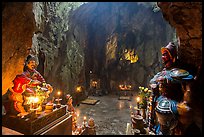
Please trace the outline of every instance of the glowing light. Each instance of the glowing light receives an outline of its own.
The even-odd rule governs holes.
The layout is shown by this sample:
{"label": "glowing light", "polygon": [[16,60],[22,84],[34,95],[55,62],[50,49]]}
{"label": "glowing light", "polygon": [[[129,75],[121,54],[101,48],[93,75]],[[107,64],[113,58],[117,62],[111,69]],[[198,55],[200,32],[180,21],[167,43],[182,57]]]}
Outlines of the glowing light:
{"label": "glowing light", "polygon": [[58,90],[57,95],[60,96],[61,94],[60,90],[59,92]]}
{"label": "glowing light", "polygon": [[40,101],[38,97],[36,96],[32,96],[34,97],[30,97],[28,102],[26,103],[29,104],[30,104],[30,110],[38,110],[40,108],[39,105],[39,101]]}
{"label": "glowing light", "polygon": [[120,105],[119,103],[119,109],[123,108],[122,107],[121,103]]}
{"label": "glowing light", "polygon": [[37,85],[37,89],[40,89],[42,87],[38,86]]}
{"label": "glowing light", "polygon": [[27,103],[28,104],[34,103],[38,103],[39,102],[39,98],[37,97],[31,96],[33,97],[29,97]]}
{"label": "glowing light", "polygon": [[123,85],[119,85],[119,88],[122,90],[131,90],[132,86],[130,85],[125,85],[127,84]]}
{"label": "glowing light", "polygon": [[78,86],[76,89],[77,92],[80,92],[81,90],[81,86]]}
{"label": "glowing light", "polygon": [[33,102],[35,103],[39,102],[39,98],[38,97],[34,97]]}
{"label": "glowing light", "polygon": [[83,120],[86,121],[86,116],[84,116]]}
{"label": "glowing light", "polygon": [[139,60],[137,53],[136,55],[134,48],[133,50],[129,49],[125,49],[123,52],[124,56],[124,59],[127,60],[128,60],[132,63],[134,63],[138,61],[138,58]]}
{"label": "glowing light", "polygon": [[138,95],[138,97],[136,97],[136,101],[139,102],[141,101],[141,99]]}
{"label": "glowing light", "polygon": [[97,86],[97,81],[92,81],[92,86],[95,87]]}

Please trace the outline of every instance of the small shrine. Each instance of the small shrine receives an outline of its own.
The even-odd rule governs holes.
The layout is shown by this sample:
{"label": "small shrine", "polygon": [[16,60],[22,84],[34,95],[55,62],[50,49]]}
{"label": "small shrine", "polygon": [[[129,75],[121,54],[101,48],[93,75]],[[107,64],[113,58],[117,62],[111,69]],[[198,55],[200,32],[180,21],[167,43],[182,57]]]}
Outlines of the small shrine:
{"label": "small shrine", "polygon": [[118,88],[119,90],[118,89],[119,98],[117,99],[122,100],[120,99],[124,100],[122,99],[127,100],[131,100],[133,94],[132,91],[133,93],[133,88],[131,84],[127,84],[125,81],[123,84],[119,84]]}

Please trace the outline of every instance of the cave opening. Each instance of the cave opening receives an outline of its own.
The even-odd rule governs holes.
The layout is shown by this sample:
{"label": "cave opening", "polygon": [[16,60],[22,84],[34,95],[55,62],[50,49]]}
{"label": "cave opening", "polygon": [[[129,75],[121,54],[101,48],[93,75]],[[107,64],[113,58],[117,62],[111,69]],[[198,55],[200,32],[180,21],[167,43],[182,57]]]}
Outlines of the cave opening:
{"label": "cave opening", "polygon": [[[58,121],[62,113],[66,113],[63,105],[68,105],[68,111],[72,112],[72,124],[71,128],[72,132],[57,131],[45,131],[49,134],[82,134],[83,126],[84,122],[89,119],[89,124],[93,124],[93,117],[97,126],[96,131],[88,130],[89,134],[106,135],[151,134],[160,134],[152,130],[152,133],[146,129],[151,126],[148,125],[153,118],[149,119],[149,102],[153,101],[152,96],[153,89],[150,86],[151,79],[166,66],[162,63],[163,54],[160,49],[165,46],[170,42],[174,43],[177,51],[178,67],[183,70],[178,71],[177,69],[171,70],[177,74],[189,75],[188,79],[192,76],[195,80],[192,85],[185,81],[177,88],[170,88],[173,90],[181,89],[183,101],[182,103],[190,105],[196,118],[188,121],[184,115],[183,117],[189,128],[180,129],[172,134],[187,134],[187,129],[191,135],[190,128],[194,129],[193,134],[199,134],[202,129],[202,119],[200,106],[202,101],[200,97],[201,93],[201,82],[202,46],[201,17],[202,9],[199,3],[193,2],[189,4],[185,3],[170,2],[165,3],[159,2],[32,2],[18,3],[12,2],[8,3],[4,2],[2,7],[3,15],[2,31],[3,49],[2,94],[4,106],[8,113],[10,95],[15,86],[15,78],[22,73],[24,65],[27,65],[25,61],[28,54],[35,56],[37,65],[36,69],[42,76],[45,80],[41,83],[42,88],[36,86],[35,91],[40,91],[38,95],[41,96],[41,91],[49,91],[48,96],[42,98],[41,106],[46,101],[45,106],[40,108],[46,110],[50,115],[55,112],[50,104],[55,104],[54,108],[58,109],[51,119],[54,121],[54,115]],[[32,133],[25,132],[25,134],[42,134],[39,129],[42,125],[37,128],[34,128]],[[25,104],[37,111],[33,103],[39,102],[31,99],[30,103]],[[139,115],[143,118],[144,123],[140,123],[144,128],[139,127],[134,122],[141,122]],[[23,101],[17,102],[16,106],[19,110]],[[16,17],[20,19],[18,24],[15,24]],[[165,134],[171,134],[165,130],[160,129]],[[133,111],[138,117],[132,118]],[[193,22],[191,16],[198,17]],[[158,85],[158,90],[164,85]],[[10,47],[13,46],[9,51],[6,47]],[[129,130],[131,126],[134,130]],[[12,66],[8,69],[8,65]],[[57,114],[60,110],[61,114]]]}

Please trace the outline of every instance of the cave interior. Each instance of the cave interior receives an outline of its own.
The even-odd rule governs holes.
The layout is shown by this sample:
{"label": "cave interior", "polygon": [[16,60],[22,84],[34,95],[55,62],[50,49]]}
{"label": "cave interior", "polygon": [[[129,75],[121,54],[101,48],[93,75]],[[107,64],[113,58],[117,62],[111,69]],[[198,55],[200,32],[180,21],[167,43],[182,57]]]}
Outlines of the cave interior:
{"label": "cave interior", "polygon": [[[165,47],[169,42],[173,42],[176,46],[177,50],[177,64],[179,68],[186,70],[195,78],[191,85],[189,95],[183,95],[183,99],[189,101],[193,115],[190,119],[198,129],[191,127],[185,130],[185,134],[198,134],[202,133],[202,82],[202,2],[2,2],[2,103],[8,112],[9,89],[12,88],[14,79],[17,75],[22,73],[25,61],[28,55],[34,55],[37,59],[37,65],[36,69],[52,87],[53,91],[49,95],[48,100],[61,97],[60,103],[64,105],[67,103],[67,94],[71,95],[73,100],[73,105],[78,114],[77,124],[83,123],[84,117],[93,118],[97,126],[96,131],[96,135],[127,135],[127,123],[131,123],[130,107],[139,105],[137,97],[142,88],[151,90],[149,81],[159,72],[163,69],[161,47]],[[87,105],[84,101],[91,98],[98,101],[93,105]],[[2,126],[3,134],[19,134],[10,131]],[[187,132],[190,128],[195,130]]]}

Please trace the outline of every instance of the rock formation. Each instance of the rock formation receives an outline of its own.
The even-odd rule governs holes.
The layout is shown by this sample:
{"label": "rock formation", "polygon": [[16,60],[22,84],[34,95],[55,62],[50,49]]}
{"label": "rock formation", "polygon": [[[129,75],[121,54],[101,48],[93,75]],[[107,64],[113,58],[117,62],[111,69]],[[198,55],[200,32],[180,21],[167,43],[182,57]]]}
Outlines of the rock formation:
{"label": "rock formation", "polygon": [[[174,29],[162,18],[162,13],[158,11],[154,11],[151,5],[141,3],[133,2],[122,2],[98,3],[94,2],[83,5],[73,12],[72,21],[75,25],[79,27],[80,37],[76,35],[79,39],[79,41],[85,41],[85,61],[86,80],[88,85],[90,73],[88,72],[92,71],[95,75],[102,80],[102,86],[110,91],[112,90],[116,90],[120,82],[130,82],[136,87],[141,86],[139,85],[147,86],[147,83],[152,76],[161,68],[160,48],[166,45],[169,41],[173,41],[175,36]],[[121,60],[120,59],[125,49],[130,49],[135,50],[135,54],[138,55],[139,60],[135,63],[130,63],[129,61]],[[84,36],[80,35],[84,34]]]}
{"label": "rock formation", "polygon": [[192,83],[191,90],[191,95],[187,97],[192,100],[191,106],[193,110],[193,117],[189,117],[189,119],[193,119],[196,123],[197,127],[198,125],[200,129],[202,132],[202,94],[203,90],[202,83],[202,76],[203,72],[202,67],[202,2],[158,2],[158,5],[161,9],[164,17],[176,30],[179,40],[178,54],[179,64],[180,67],[189,71],[192,75],[196,77],[195,79],[197,79]]}
{"label": "rock formation", "polygon": [[12,86],[12,81],[15,77],[18,74],[22,73],[24,64],[24,61],[29,53],[30,50],[32,45],[32,38],[35,27],[35,22],[33,12],[32,13],[33,4],[28,2],[3,2],[2,5],[2,95],[3,95],[7,92],[8,88]]}

